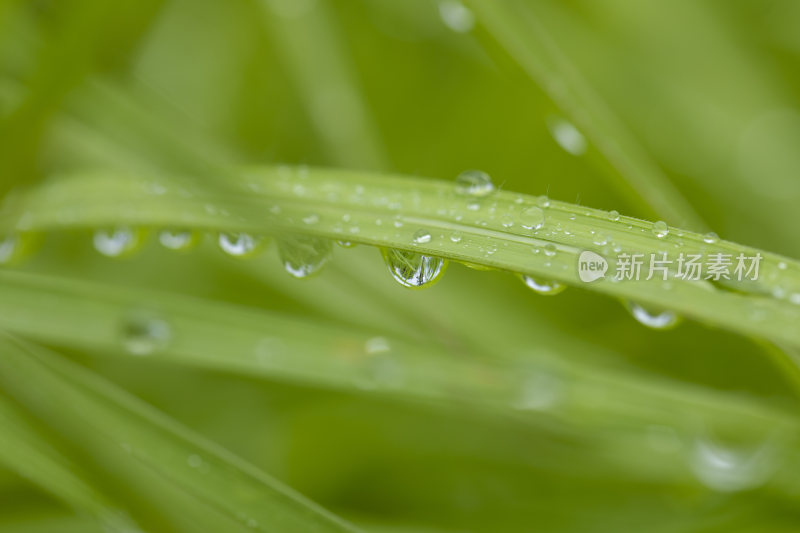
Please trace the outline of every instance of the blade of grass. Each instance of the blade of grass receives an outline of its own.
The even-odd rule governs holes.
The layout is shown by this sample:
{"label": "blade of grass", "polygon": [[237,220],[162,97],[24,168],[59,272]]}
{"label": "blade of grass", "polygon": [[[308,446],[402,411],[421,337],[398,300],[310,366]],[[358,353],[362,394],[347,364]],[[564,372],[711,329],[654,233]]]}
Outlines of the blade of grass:
{"label": "blade of grass", "polygon": [[[231,527],[243,530],[300,532],[355,531],[352,527],[232,454],[202,439],[98,376],[44,349],[4,336],[0,341],[4,355],[0,364],[0,383],[4,391],[32,411],[65,436],[89,448],[86,452],[103,455],[112,449],[123,449],[130,461],[193,498],[200,509],[213,509],[229,519]],[[162,496],[155,492],[146,497],[156,499]]]}
{"label": "blade of grass", "polygon": [[[199,191],[187,198],[163,183],[163,194],[152,194],[157,178],[105,172],[80,173],[52,180],[8,207],[0,222],[5,230],[45,231],[70,228],[97,228],[129,225],[151,227],[187,227],[207,231],[241,231],[280,235],[300,233],[416,252],[552,279],[627,300],[648,304],[733,331],[800,346],[800,306],[795,303],[800,293],[800,262],[726,241],[706,243],[703,235],[674,228],[662,239],[653,234],[651,223],[626,217],[612,217],[606,212],[554,201],[542,210],[546,223],[536,231],[524,229],[524,210],[537,208],[537,198],[501,191],[482,201],[457,195],[451,183],[346,171],[281,167],[231,172],[227,181],[231,189],[206,196]],[[743,254],[749,256],[762,255],[759,281],[730,281],[730,290],[722,290],[705,281],[690,281],[672,276],[668,283],[660,280],[616,282],[608,278],[588,285],[578,281],[577,257],[585,249],[608,255],[623,252],[651,255],[663,252]],[[414,236],[421,230],[432,234],[428,242],[414,243]],[[450,239],[453,232],[462,236],[457,243]],[[505,220],[517,221],[512,227],[506,227]],[[600,236],[605,244],[595,244]]]}

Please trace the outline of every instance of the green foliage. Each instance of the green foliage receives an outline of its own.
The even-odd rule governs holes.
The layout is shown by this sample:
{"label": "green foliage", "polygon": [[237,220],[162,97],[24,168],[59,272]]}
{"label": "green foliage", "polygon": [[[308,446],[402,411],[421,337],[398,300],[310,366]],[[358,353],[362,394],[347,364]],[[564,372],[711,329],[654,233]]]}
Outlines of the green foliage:
{"label": "green foliage", "polygon": [[[21,2],[0,0],[0,263],[0,531],[531,531],[794,531],[798,524],[800,300],[798,185],[797,10],[791,2],[645,4],[506,0],[447,1],[218,0]],[[762,255],[758,280],[684,280],[623,282],[578,280],[580,252]]]}

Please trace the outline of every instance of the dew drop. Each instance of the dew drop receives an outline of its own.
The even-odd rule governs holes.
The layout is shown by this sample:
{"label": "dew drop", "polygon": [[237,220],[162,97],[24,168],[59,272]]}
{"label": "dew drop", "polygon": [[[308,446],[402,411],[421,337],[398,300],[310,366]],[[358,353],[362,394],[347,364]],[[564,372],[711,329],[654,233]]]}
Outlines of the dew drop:
{"label": "dew drop", "polygon": [[15,263],[28,256],[34,247],[34,244],[37,239],[35,235],[31,233],[14,233],[0,239],[0,265]]}
{"label": "dew drop", "polygon": [[457,0],[443,0],[439,2],[439,14],[444,24],[453,31],[459,33],[466,33],[472,30],[475,24],[475,17],[472,11]]}
{"label": "dew drop", "polygon": [[456,243],[456,244],[461,242],[463,237],[460,231],[455,231],[450,234],[449,238],[451,242]]}
{"label": "dew drop", "polygon": [[149,355],[167,346],[171,339],[172,333],[170,325],[162,319],[148,314],[136,313],[126,319],[122,324],[121,337],[123,348],[132,355],[143,356]]}
{"label": "dew drop", "polygon": [[218,243],[223,252],[229,255],[237,257],[249,257],[260,251],[264,243],[262,238],[255,237],[246,233],[234,232],[219,233]]}
{"label": "dew drop", "polygon": [[618,221],[620,218],[620,213],[615,210],[611,210],[613,211],[608,212],[608,219],[609,219],[613,221]]}
{"label": "dew drop", "polygon": [[562,399],[564,390],[564,384],[560,378],[548,372],[537,372],[526,377],[523,382],[518,398],[514,401],[514,407],[521,410],[544,411],[551,409],[557,405]]}
{"label": "dew drop", "polygon": [[545,219],[544,211],[540,207],[532,206],[525,209],[520,213],[519,218],[520,225],[524,228],[531,230],[538,230],[544,225]]}
{"label": "dew drop", "polygon": [[295,278],[306,278],[318,272],[329,261],[332,250],[332,243],[329,239],[307,236],[297,236],[293,237],[285,237],[278,239],[277,244],[280,257],[286,271]]}
{"label": "dew drop", "polygon": [[655,329],[666,329],[675,326],[678,321],[678,317],[672,310],[667,310],[660,312],[651,312],[641,305],[632,302],[629,306],[631,314],[637,321],[646,326]]}
{"label": "dew drop", "polygon": [[658,238],[662,238],[666,237],[669,233],[669,228],[665,221],[658,221],[653,224],[652,229],[652,233]]}
{"label": "dew drop", "polygon": [[446,259],[395,249],[382,249],[382,254],[392,276],[397,282],[406,287],[417,288],[431,285],[440,279],[446,268],[447,264]]}
{"label": "dew drop", "polygon": [[166,248],[173,250],[180,251],[191,249],[193,247],[199,242],[199,234],[190,230],[162,230],[159,234],[159,243]]}
{"label": "dew drop", "polygon": [[414,235],[412,241],[415,244],[426,244],[432,241],[432,237],[430,232],[424,229],[419,229]]}
{"label": "dew drop", "polygon": [[94,233],[93,242],[95,249],[100,253],[108,257],[120,257],[131,253],[137,250],[143,242],[143,232],[126,227],[121,227],[113,230],[98,230]]}
{"label": "dew drop", "polygon": [[778,263],[777,268],[780,270],[786,270],[787,268],[787,263],[783,261],[782,261]]}
{"label": "dew drop", "polygon": [[718,242],[719,241],[719,237],[716,233],[712,232],[707,232],[703,237],[703,241],[708,244],[713,244]]}
{"label": "dew drop", "polygon": [[724,445],[707,438],[701,438],[696,441],[691,454],[690,465],[693,472],[699,481],[711,489],[720,492],[735,492],[752,489],[762,485],[767,481],[772,472],[774,466],[769,447],[761,445],[755,447],[742,445],[734,446]]}
{"label": "dew drop", "polygon": [[338,240],[337,243],[340,246],[344,248],[352,248],[356,246],[357,244],[351,241],[342,240]]}
{"label": "dew drop", "polygon": [[456,180],[456,189],[457,193],[464,196],[477,197],[484,197],[492,193],[495,189],[494,185],[489,175],[482,171],[476,170],[468,170],[460,174]]}
{"label": "dew drop", "polygon": [[552,257],[556,255],[557,251],[557,249],[555,245],[551,243],[549,243],[544,246],[544,254],[549,257]]}
{"label": "dew drop", "polygon": [[509,215],[503,215],[500,220],[503,227],[508,228],[513,227],[514,222],[512,217]]}
{"label": "dew drop", "polygon": [[391,348],[388,340],[384,337],[372,337],[365,342],[364,350],[366,354],[371,355],[380,353],[389,352]]}
{"label": "dew drop", "polygon": [[538,197],[536,201],[538,206],[541,208],[547,208],[551,206],[550,199],[545,195],[543,195]]}
{"label": "dew drop", "polygon": [[539,294],[546,295],[556,295],[566,289],[567,286],[554,280],[546,280],[527,275],[521,275],[521,278],[525,285]]}
{"label": "dew drop", "polygon": [[320,218],[317,214],[313,213],[302,218],[303,223],[307,225],[313,225],[318,223],[320,219]]}
{"label": "dew drop", "polygon": [[587,143],[583,134],[571,123],[563,119],[556,119],[549,121],[549,128],[552,136],[558,145],[566,152],[574,156],[579,156],[585,154],[587,147]]}

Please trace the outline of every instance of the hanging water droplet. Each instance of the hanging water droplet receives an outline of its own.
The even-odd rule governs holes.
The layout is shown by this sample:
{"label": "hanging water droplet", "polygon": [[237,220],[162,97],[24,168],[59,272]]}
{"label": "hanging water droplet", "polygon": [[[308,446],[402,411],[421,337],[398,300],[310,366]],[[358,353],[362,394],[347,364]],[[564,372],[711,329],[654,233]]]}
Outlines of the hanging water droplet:
{"label": "hanging water droplet", "polygon": [[170,325],[162,319],[146,313],[134,313],[123,321],[121,333],[121,339],[123,347],[129,354],[141,356],[149,355],[167,346],[171,339],[172,333]]}
{"label": "hanging water droplet", "polygon": [[557,405],[562,399],[564,391],[564,383],[560,378],[548,372],[536,372],[526,377],[523,382],[518,398],[515,398],[514,407],[521,410],[544,411],[551,409]]}
{"label": "hanging water droplet", "polygon": [[199,242],[199,234],[190,230],[162,230],[159,234],[159,241],[162,246],[169,249],[179,251],[191,249],[193,247]]}
{"label": "hanging water droplet", "polygon": [[703,236],[703,240],[705,243],[712,244],[716,243],[719,241],[719,237],[716,233],[712,232],[708,232]]}
{"label": "hanging water droplet", "polygon": [[246,257],[251,256],[260,251],[264,243],[262,238],[256,237],[246,233],[238,232],[226,233],[219,233],[218,243],[223,252],[236,257]]}
{"label": "hanging water droplet", "polygon": [[414,235],[412,240],[414,244],[426,244],[432,241],[432,237],[430,232],[424,229],[419,229]]}
{"label": "hanging water droplet", "polygon": [[113,230],[98,230],[94,233],[93,242],[95,249],[100,253],[108,257],[120,257],[131,253],[138,249],[143,241],[143,232],[126,227],[121,227]]}
{"label": "hanging water droplet", "polygon": [[544,211],[540,207],[532,206],[525,209],[520,213],[519,218],[520,225],[524,228],[531,230],[538,230],[544,225],[545,219]]}
{"label": "hanging water droplet", "polygon": [[33,250],[39,237],[33,233],[25,232],[23,233],[16,233],[8,235],[0,240],[0,265],[13,264],[18,262],[28,256]]}
{"label": "hanging water droplet", "polygon": [[477,170],[468,170],[460,174],[456,180],[456,190],[458,194],[466,196],[477,197],[484,197],[492,193],[495,189],[494,185],[489,175],[484,172]]}
{"label": "hanging water droplet", "polygon": [[753,446],[749,445],[727,446],[706,438],[701,438],[696,441],[692,451],[690,462],[691,469],[699,481],[711,489],[720,492],[734,492],[753,489],[762,485],[768,480],[774,469],[771,449],[765,445]]}
{"label": "hanging water droplet", "polygon": [[453,31],[460,33],[466,33],[472,30],[475,24],[475,17],[472,11],[457,0],[443,0],[439,2],[439,14],[444,24]]}
{"label": "hanging water droplet", "polygon": [[415,288],[427,286],[432,284],[440,279],[447,265],[447,261],[442,258],[394,249],[381,249],[386,264],[395,280],[405,287]]}
{"label": "hanging water droplet", "polygon": [[451,233],[449,238],[451,242],[456,243],[460,243],[463,237],[460,231],[455,231]]}
{"label": "hanging water droplet", "polygon": [[618,221],[620,218],[620,214],[617,210],[613,210],[608,213],[608,218],[613,221]]}
{"label": "hanging water droplet", "polygon": [[566,289],[567,286],[554,280],[546,280],[527,275],[521,275],[521,278],[525,285],[536,292],[543,295],[554,295],[559,293]]}
{"label": "hanging water droplet", "polygon": [[390,345],[388,340],[384,337],[375,337],[368,339],[365,343],[364,349],[366,354],[371,355],[382,353],[390,351]]}
{"label": "hanging water droplet", "polygon": [[563,119],[558,118],[548,121],[550,132],[556,142],[563,150],[572,155],[577,156],[583,155],[586,151],[587,147],[587,143],[583,134],[571,123]]}
{"label": "hanging water droplet", "polygon": [[637,321],[646,326],[655,329],[665,329],[676,325],[678,321],[678,317],[672,310],[666,310],[659,312],[651,312],[641,305],[634,303],[630,303],[629,306],[631,314]]}
{"label": "hanging water droplet", "polygon": [[549,243],[544,246],[544,254],[549,257],[552,257],[556,255],[557,251],[556,247],[553,243]]}
{"label": "hanging water droplet", "polygon": [[665,221],[658,221],[653,224],[652,229],[652,233],[658,238],[662,238],[666,237],[669,233],[669,228]]}
{"label": "hanging water droplet", "polygon": [[305,278],[318,272],[329,260],[332,252],[332,242],[328,239],[308,236],[282,237],[277,241],[279,254],[286,271],[295,278]]}

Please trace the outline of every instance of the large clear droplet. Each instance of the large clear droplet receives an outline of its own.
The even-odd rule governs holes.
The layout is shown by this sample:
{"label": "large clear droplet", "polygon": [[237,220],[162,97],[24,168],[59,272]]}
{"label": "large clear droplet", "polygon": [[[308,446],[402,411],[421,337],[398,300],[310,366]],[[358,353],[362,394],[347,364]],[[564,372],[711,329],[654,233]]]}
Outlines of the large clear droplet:
{"label": "large clear droplet", "polygon": [[566,289],[567,286],[554,280],[546,280],[526,275],[520,275],[521,278],[525,285],[539,294],[546,295],[553,295],[558,294]]}
{"label": "large clear droplet", "polygon": [[469,170],[461,173],[457,178],[456,183],[456,190],[460,195],[475,197],[483,197],[492,193],[495,189],[494,185],[489,175],[482,171],[476,170]]}
{"label": "large clear droplet", "polygon": [[219,245],[223,252],[236,257],[246,257],[251,256],[260,251],[263,246],[264,242],[262,238],[256,237],[246,233],[236,232],[231,233],[220,233],[218,240]]}
{"label": "large clear droplet", "polygon": [[199,234],[191,230],[162,230],[159,234],[159,243],[166,248],[173,250],[180,251],[188,250],[192,248],[199,242],[200,238]]}
{"label": "large clear droplet", "polygon": [[534,230],[540,229],[544,225],[545,219],[544,211],[539,207],[535,206],[531,206],[522,211],[519,216],[519,222],[521,226],[527,229]]}
{"label": "large clear droplet", "polygon": [[635,303],[630,303],[629,308],[632,315],[637,321],[646,326],[655,329],[668,329],[678,324],[679,318],[677,314],[670,310],[666,310],[657,312],[651,311],[639,304]]}
{"label": "large clear droplet", "polygon": [[418,288],[429,286],[438,281],[446,268],[448,262],[442,258],[394,249],[381,249],[386,264],[393,278],[405,287]]}
{"label": "large clear droplet", "polygon": [[122,324],[121,339],[123,347],[129,354],[141,356],[149,355],[167,346],[171,339],[172,333],[170,325],[162,319],[145,313],[136,313],[127,318]]}
{"label": "large clear droplet", "polygon": [[332,251],[332,241],[324,238],[308,236],[296,236],[288,238],[284,237],[277,241],[280,258],[286,271],[295,278],[306,278],[318,272],[329,261]]}
{"label": "large clear droplet", "polygon": [[113,230],[98,230],[94,233],[93,242],[95,249],[100,253],[108,257],[119,257],[127,255],[137,250],[142,244],[144,239],[143,231],[134,229],[127,227],[120,227]]}
{"label": "large clear droplet", "polygon": [[432,241],[432,236],[429,231],[424,229],[420,229],[414,234],[413,239],[413,244],[426,244]]}

